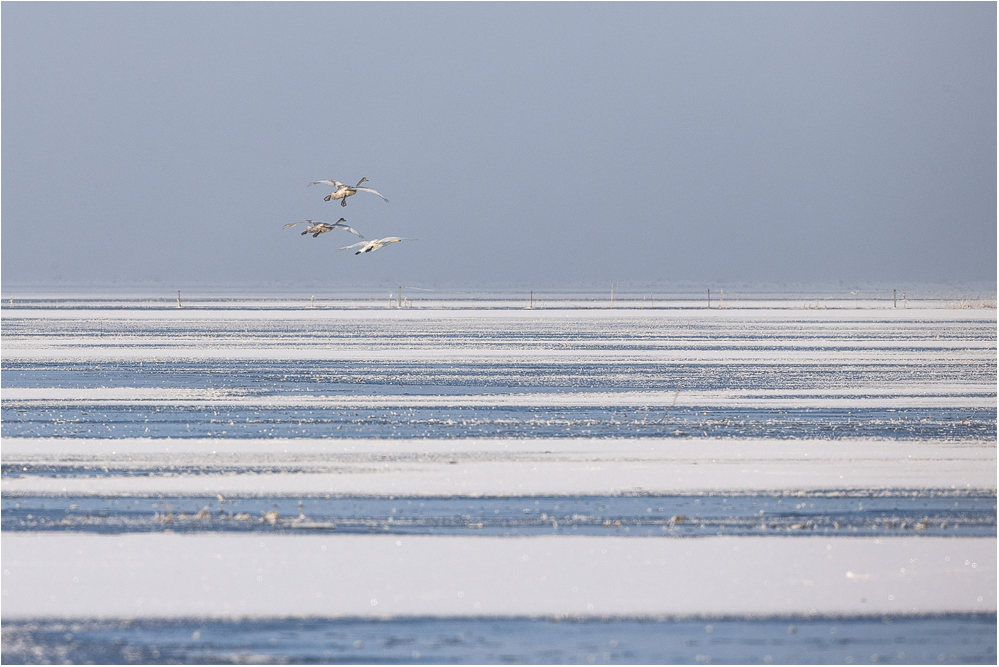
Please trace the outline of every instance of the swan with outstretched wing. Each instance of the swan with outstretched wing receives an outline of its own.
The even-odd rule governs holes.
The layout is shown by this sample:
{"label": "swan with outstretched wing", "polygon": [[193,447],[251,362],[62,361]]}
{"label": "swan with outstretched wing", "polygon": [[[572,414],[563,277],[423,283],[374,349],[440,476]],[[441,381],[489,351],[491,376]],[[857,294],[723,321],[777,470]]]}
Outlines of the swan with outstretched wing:
{"label": "swan with outstretched wing", "polygon": [[357,255],[364,253],[372,252],[390,244],[407,240],[418,240],[413,239],[394,237],[385,237],[385,238],[359,242],[351,245],[340,248],[337,251],[347,250],[359,247],[361,248],[354,253]]}
{"label": "swan with outstretched wing", "polygon": [[361,187],[361,184],[369,180],[365,176],[354,186],[350,186],[335,180],[330,179],[317,181],[310,183],[307,187],[314,185],[325,184],[330,185],[336,188],[333,192],[325,197],[323,201],[332,201],[341,200],[341,206],[346,206],[346,198],[353,195],[358,191],[364,191],[374,194],[388,202],[387,198],[377,191],[368,187]]}
{"label": "swan with outstretched wing", "polygon": [[312,233],[314,238],[321,234],[329,232],[335,229],[343,229],[351,233],[360,238],[365,238],[357,230],[345,224],[345,218],[340,218],[337,222],[332,224],[313,220],[309,220],[287,224],[282,227],[285,229],[301,224],[307,224],[307,229],[300,234],[302,235]]}

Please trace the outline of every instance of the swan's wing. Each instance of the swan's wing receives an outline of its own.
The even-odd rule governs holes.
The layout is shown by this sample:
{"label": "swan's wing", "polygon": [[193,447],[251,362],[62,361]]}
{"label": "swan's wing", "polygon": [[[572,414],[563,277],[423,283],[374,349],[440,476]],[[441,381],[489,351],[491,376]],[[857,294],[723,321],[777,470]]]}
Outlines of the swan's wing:
{"label": "swan's wing", "polygon": [[388,202],[389,200],[375,190],[371,188],[365,187],[356,187],[353,189],[369,192],[378,196],[384,200],[384,201]]}
{"label": "swan's wing", "polygon": [[358,237],[364,239],[363,235],[353,228],[347,225],[340,223],[338,223],[333,226],[337,228],[343,229],[353,234]]}
{"label": "swan's wing", "polygon": [[321,184],[326,184],[331,185],[338,188],[343,186],[343,184],[337,181],[333,180],[321,180],[310,183],[307,187],[314,185]]}
{"label": "swan's wing", "polygon": [[293,227],[299,224],[308,224],[309,221],[302,221],[300,222],[290,223],[283,226],[283,230],[288,228]]}
{"label": "swan's wing", "polygon": [[368,242],[362,241],[348,246],[342,247],[337,249],[337,251],[340,251],[347,250],[355,248],[359,246],[367,245]]}

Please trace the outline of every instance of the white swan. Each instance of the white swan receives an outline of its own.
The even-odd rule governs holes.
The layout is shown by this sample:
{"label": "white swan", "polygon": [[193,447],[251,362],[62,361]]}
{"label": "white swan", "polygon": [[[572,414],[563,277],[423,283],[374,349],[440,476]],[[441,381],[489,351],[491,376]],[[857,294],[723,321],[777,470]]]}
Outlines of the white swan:
{"label": "white swan", "polygon": [[287,224],[282,227],[285,229],[301,224],[306,224],[308,225],[305,231],[300,234],[304,235],[312,233],[314,238],[321,234],[329,232],[335,229],[343,229],[351,233],[360,238],[365,238],[353,228],[344,224],[345,218],[341,217],[337,222],[332,224],[328,223],[311,220]]}
{"label": "white swan", "polygon": [[363,253],[372,252],[392,243],[408,240],[418,240],[416,239],[411,239],[395,237],[386,237],[381,239],[377,239],[365,242],[364,241],[340,248],[336,251],[348,250],[362,245],[361,249],[356,251],[355,255]]}
{"label": "white swan", "polygon": [[353,187],[334,180],[321,180],[310,183],[307,187],[319,184],[326,184],[334,186],[336,190],[324,198],[324,201],[341,200],[341,206],[346,206],[346,198],[355,194],[358,190],[372,193],[380,197],[386,202],[389,200],[372,188],[364,187],[360,187],[362,183],[368,180],[365,176]]}

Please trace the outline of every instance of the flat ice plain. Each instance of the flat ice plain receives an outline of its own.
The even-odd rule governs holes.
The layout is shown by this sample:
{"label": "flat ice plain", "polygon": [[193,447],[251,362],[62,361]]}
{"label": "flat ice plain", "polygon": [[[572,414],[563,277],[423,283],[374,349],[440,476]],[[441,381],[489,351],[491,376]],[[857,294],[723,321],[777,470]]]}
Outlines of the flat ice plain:
{"label": "flat ice plain", "polygon": [[[996,661],[996,310],[952,302],[727,297],[722,309],[682,300],[563,298],[527,304],[504,299],[416,301],[397,309],[384,300],[191,299],[182,304],[133,296],[3,298],[2,324],[3,661],[189,661],[634,662],[985,662]],[[260,644],[260,632],[298,639]]]}

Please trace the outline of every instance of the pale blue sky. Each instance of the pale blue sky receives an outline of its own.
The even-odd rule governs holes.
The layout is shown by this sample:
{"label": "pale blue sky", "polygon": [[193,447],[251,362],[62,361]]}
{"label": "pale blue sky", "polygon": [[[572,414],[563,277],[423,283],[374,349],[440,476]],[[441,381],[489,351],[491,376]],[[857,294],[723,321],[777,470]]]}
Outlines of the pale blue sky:
{"label": "pale blue sky", "polygon": [[[320,279],[336,284],[479,285],[509,281],[549,285],[626,281],[993,281],[996,276],[996,10],[995,3],[611,4],[47,3],[2,3],[2,281],[8,285],[31,281],[257,283]],[[368,238],[394,235],[420,239],[358,257],[333,250],[357,240],[342,231],[311,239],[281,225],[310,218],[333,222],[342,215]],[[391,202],[360,192],[343,209],[307,182],[329,178],[354,183],[363,176]]]}

